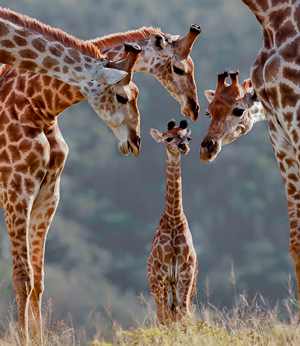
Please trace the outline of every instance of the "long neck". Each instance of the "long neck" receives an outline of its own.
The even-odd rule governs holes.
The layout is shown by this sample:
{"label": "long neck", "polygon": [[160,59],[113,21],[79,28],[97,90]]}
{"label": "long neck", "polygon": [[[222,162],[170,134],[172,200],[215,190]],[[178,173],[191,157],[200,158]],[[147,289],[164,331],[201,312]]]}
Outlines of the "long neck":
{"label": "long neck", "polygon": [[262,103],[260,102],[255,102],[253,106],[250,109],[250,117],[252,118],[253,122],[254,123],[267,120],[267,115],[266,111],[262,105]]}
{"label": "long neck", "polygon": [[29,29],[16,25],[9,21],[0,18],[0,35],[1,41],[0,58],[0,62],[9,65],[27,70],[36,73],[43,74],[47,76],[56,78],[62,81],[74,86],[85,96],[86,92],[85,88],[87,80],[91,80],[95,77],[98,70],[102,68],[103,63],[95,58],[86,55],[74,48],[66,47],[60,42]]}
{"label": "long neck", "polygon": [[167,219],[170,223],[174,224],[178,224],[178,221],[185,219],[182,203],[181,173],[181,156],[173,156],[167,149],[167,162],[166,185],[166,200],[165,209],[163,215],[163,217]]}
{"label": "long neck", "polygon": [[[288,8],[292,6],[290,0],[284,0],[278,1],[278,4],[273,5],[273,1],[269,0],[242,0],[244,4],[248,6],[250,10],[254,13],[260,23],[262,27],[266,27],[270,22],[275,20],[276,22],[284,20],[283,16],[286,18],[289,14]],[[300,1],[296,0],[296,4]]]}

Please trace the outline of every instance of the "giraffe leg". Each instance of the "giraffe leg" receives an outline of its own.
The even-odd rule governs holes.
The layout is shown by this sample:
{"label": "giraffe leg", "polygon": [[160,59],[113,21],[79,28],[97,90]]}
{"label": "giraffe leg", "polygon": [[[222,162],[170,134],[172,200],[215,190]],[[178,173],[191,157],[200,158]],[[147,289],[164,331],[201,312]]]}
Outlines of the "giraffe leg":
{"label": "giraffe leg", "polygon": [[300,298],[300,152],[296,150],[293,146],[282,137],[280,133],[276,135],[271,132],[270,135],[275,155],[279,165],[284,183],[288,205],[290,226],[290,240],[289,249],[295,265],[297,283],[297,287],[299,311],[300,316],[300,304],[299,306]]}
{"label": "giraffe leg", "polygon": [[29,257],[28,234],[28,226],[32,201],[22,196],[16,197],[14,194],[15,202],[15,208],[9,203],[11,198],[5,191],[3,205],[6,224],[11,243],[13,262],[13,272],[12,276],[13,286],[16,297],[18,309],[18,329],[20,341],[23,345],[29,343],[28,326],[28,309],[29,299],[33,286],[33,271],[31,266]]}
{"label": "giraffe leg", "polygon": [[44,289],[44,255],[46,238],[59,202],[60,190],[60,176],[67,158],[68,148],[62,137],[58,127],[56,127],[52,132],[48,133],[47,138],[50,145],[50,162],[47,174],[43,182],[43,184],[36,199],[31,216],[29,231],[29,239],[31,262],[34,273],[34,287],[30,299],[30,319],[32,340],[40,344],[42,343],[42,318],[41,313],[42,301],[42,297]]}
{"label": "giraffe leg", "polygon": [[[163,271],[161,265],[155,262],[159,262],[153,259],[152,253],[153,253],[152,249],[147,265],[147,272],[151,293],[155,301],[157,308],[157,325],[169,325],[171,321],[172,317],[172,312],[169,300],[169,296],[170,284],[167,278],[167,272]],[[154,262],[157,264],[154,266]]]}
{"label": "giraffe leg", "polygon": [[192,282],[192,287],[190,295],[190,302],[189,309],[192,314],[193,311],[193,306],[194,296],[196,292],[196,287],[198,276],[199,267],[198,266],[198,261],[196,261],[196,265],[194,275],[193,284]]}
{"label": "giraffe leg", "polygon": [[180,298],[180,318],[184,316],[189,317],[190,319],[191,315],[190,309],[191,303],[191,295],[195,278],[195,265],[197,264],[184,263],[180,271],[178,283],[178,287]]}

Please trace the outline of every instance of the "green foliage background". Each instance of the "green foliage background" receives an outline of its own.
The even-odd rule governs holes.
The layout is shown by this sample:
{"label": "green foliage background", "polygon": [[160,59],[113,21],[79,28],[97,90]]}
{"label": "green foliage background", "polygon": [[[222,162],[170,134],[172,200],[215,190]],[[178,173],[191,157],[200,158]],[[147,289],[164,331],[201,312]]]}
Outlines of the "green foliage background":
{"label": "green foliage background", "polygon": [[[166,33],[185,35],[192,23],[201,24],[203,30],[196,42],[191,55],[195,63],[195,74],[201,106],[199,121],[190,124],[192,131],[191,151],[182,161],[183,189],[183,201],[199,260],[198,301],[206,301],[205,286],[207,278],[210,286],[210,301],[219,307],[234,305],[234,294],[229,272],[233,262],[237,276],[237,293],[246,292],[251,299],[258,291],[271,299],[283,299],[287,294],[285,284],[290,273],[294,276],[294,267],[288,251],[289,228],[287,206],[282,180],[269,140],[267,123],[256,124],[252,132],[222,150],[221,154],[213,164],[203,164],[198,157],[199,147],[210,121],[204,115],[208,104],[203,94],[204,89],[215,89],[217,74],[227,68],[240,70],[240,81],[249,77],[249,69],[259,50],[261,43],[261,29],[254,16],[240,0],[150,0],[0,0],[0,5],[36,18],[54,27],[58,27],[82,39],[89,39],[115,32],[136,29],[142,26],[160,27]],[[122,156],[117,149],[117,144],[112,132],[97,116],[85,101],[64,112],[59,119],[60,128],[70,148],[70,153],[61,180],[61,201],[49,233],[46,249],[46,271],[44,301],[52,299],[53,313],[60,318],[66,318],[69,311],[78,330],[86,329],[89,334],[95,332],[87,316],[93,309],[103,325],[108,323],[103,304],[112,312],[112,318],[122,323],[125,328],[132,323],[133,318],[143,318],[144,313],[137,297],[141,292],[147,296],[149,292],[146,270],[146,263],[159,218],[164,210],[165,188],[165,147],[153,141],[148,132],[149,128],[165,129],[169,119],[181,120],[180,107],[153,76],[141,73],[133,75],[140,92],[138,103],[141,114],[142,151],[138,158]],[[0,237],[0,278],[3,282],[0,291],[0,307],[5,312],[14,297],[11,281],[12,263],[9,242],[3,216],[1,212]]]}

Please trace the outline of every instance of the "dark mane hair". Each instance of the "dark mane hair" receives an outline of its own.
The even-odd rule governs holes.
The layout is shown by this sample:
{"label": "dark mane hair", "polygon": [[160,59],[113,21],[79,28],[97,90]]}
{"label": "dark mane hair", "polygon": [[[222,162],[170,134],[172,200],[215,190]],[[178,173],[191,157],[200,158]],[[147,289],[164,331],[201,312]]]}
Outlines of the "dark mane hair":
{"label": "dark mane hair", "polygon": [[149,39],[151,33],[159,33],[167,37],[169,36],[162,33],[160,28],[146,27],[141,27],[140,29],[128,31],[123,33],[116,33],[97,38],[87,41],[88,42],[92,43],[101,51],[108,49],[112,47],[122,45],[126,42],[133,42],[141,40]]}
{"label": "dark mane hair", "polygon": [[27,16],[18,13],[6,8],[0,8],[0,20],[3,19],[11,22],[17,25],[19,25],[27,29],[32,30],[45,36],[51,39],[56,40],[63,44],[64,46],[73,48],[77,50],[94,58],[104,58],[105,56],[100,53],[96,46],[88,42],[75,38],[75,37],[64,32],[61,29],[53,28],[48,25],[44,24],[37,20]]}

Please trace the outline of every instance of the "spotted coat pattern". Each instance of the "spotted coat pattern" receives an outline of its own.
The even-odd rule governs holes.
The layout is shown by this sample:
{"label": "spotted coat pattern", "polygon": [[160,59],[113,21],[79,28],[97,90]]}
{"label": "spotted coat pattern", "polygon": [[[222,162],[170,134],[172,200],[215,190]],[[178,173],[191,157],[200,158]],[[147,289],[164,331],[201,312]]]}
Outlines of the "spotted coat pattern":
{"label": "spotted coat pattern", "polygon": [[[300,301],[300,126],[300,44],[300,0],[242,0],[255,15],[262,28],[263,40],[261,49],[251,69],[251,79],[255,93],[261,102],[263,109],[261,120],[266,117],[269,123],[270,138],[279,167],[281,172],[285,187],[289,211],[290,227],[290,242],[289,249],[295,264],[297,281],[298,301]],[[213,159],[217,154],[217,150],[213,150],[217,138],[212,136],[223,127],[222,133],[227,129],[232,136],[234,130],[229,125],[229,121],[238,125],[251,119],[248,105],[243,100],[246,90],[242,91],[243,95],[231,102],[228,96],[222,108],[218,108],[221,104],[220,99],[224,100],[224,96],[229,95],[229,87],[225,85],[219,94],[217,86],[216,96],[212,98],[211,103],[208,109],[211,114],[214,127],[210,125],[210,130],[201,145],[200,157],[206,161]],[[234,114],[227,109],[232,110],[236,104],[245,111],[239,114],[240,120],[233,120]],[[218,112],[219,126],[214,121],[214,117]],[[233,84],[235,89],[243,89],[235,81]],[[221,118],[221,112],[224,116],[227,111],[227,115]],[[236,137],[244,133],[236,133]],[[214,107],[219,110],[214,112]],[[234,90],[230,85],[230,91]]]}
{"label": "spotted coat pattern", "polygon": [[[196,291],[196,283],[198,275],[198,265],[197,258],[187,220],[183,211],[181,183],[181,154],[185,154],[190,150],[187,142],[190,132],[179,127],[175,127],[163,134],[154,129],[150,131],[155,140],[164,142],[167,146],[167,166],[166,189],[166,202],[164,212],[159,222],[157,230],[152,243],[151,250],[147,265],[147,273],[151,291],[156,303],[157,309],[157,324],[169,325],[173,321],[178,321],[184,316],[191,317],[194,296]],[[172,306],[170,305],[169,296],[170,290],[172,290]],[[171,142],[168,142],[167,138],[173,138]],[[158,134],[161,137],[158,139],[154,134]]]}
{"label": "spotted coat pattern", "polygon": [[300,0],[294,0],[259,0],[242,0],[256,16],[261,25],[263,33],[263,43],[257,58],[251,69],[251,79],[256,92],[267,112],[271,142],[281,171],[285,187],[289,210],[290,226],[290,252],[295,264],[297,280],[298,300],[300,302],[300,127],[300,81],[299,77],[300,55],[299,45],[300,41]]}
{"label": "spotted coat pattern", "polygon": [[[75,52],[77,60],[89,62],[91,68],[94,63],[103,65],[98,50],[90,47],[85,52],[92,50],[99,55],[97,59],[91,54],[87,55],[78,51],[62,44],[76,45],[69,36],[61,32],[57,36],[57,40],[62,34],[64,38],[58,43],[54,39],[52,29],[36,21],[28,19],[23,23],[23,17],[13,12],[0,9],[0,17],[9,17],[16,22],[17,26],[10,21],[0,19],[0,61],[20,65],[23,54],[19,47],[41,53],[43,58],[34,56],[34,64],[26,67],[38,65],[42,60],[45,75],[39,75],[28,71],[3,65],[0,71],[0,204],[4,209],[5,220],[11,243],[13,262],[13,286],[17,297],[19,333],[22,342],[28,343],[28,309],[30,312],[31,336],[41,343],[41,301],[44,288],[44,251],[46,236],[58,204],[60,176],[68,153],[68,148],[59,130],[56,117],[63,110],[84,99],[84,94],[72,85],[66,84],[63,80],[70,82],[68,72],[75,78],[77,73],[70,72],[76,67]],[[118,91],[128,98],[128,105],[119,105],[114,111],[118,117],[131,112],[126,133],[131,133],[134,151],[139,152],[139,116],[136,103],[137,89],[131,85],[133,68],[140,54],[139,50],[130,48],[126,59],[115,63],[129,74],[114,86],[100,86],[101,105],[96,110],[101,114],[111,107],[112,94]],[[59,61],[63,57],[61,80],[53,78],[53,72],[58,73],[51,64],[45,65],[46,56],[51,53],[55,55]],[[20,26],[21,23],[44,29],[42,35]],[[31,47],[34,39],[42,40],[43,46]],[[52,49],[53,45],[61,48],[61,54]],[[65,59],[71,51],[74,60]],[[25,61],[30,61],[31,55],[27,53]],[[126,139],[126,151],[129,146]],[[101,83],[106,84],[104,78]],[[133,120],[135,114],[137,121]],[[67,37],[71,42],[66,42]]]}

